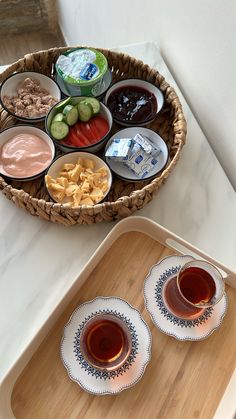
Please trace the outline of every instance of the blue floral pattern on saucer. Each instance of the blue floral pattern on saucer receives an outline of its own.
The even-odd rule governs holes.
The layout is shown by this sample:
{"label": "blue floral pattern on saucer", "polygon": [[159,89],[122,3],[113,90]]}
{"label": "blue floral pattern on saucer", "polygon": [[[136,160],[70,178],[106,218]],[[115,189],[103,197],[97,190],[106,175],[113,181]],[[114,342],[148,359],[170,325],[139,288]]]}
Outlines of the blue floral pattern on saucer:
{"label": "blue floral pattern on saucer", "polygon": [[192,319],[186,320],[176,316],[173,312],[169,310],[164,300],[163,292],[166,282],[175,276],[184,264],[194,259],[192,256],[186,255],[172,255],[164,258],[152,267],[144,282],[144,296],[146,308],[150,315],[155,326],[164,333],[179,340],[187,340],[196,341],[204,339],[208,337],[221,325],[227,309],[227,297],[225,293],[223,297],[214,307],[208,308]]}
{"label": "blue floral pattern on saucer", "polygon": [[[89,374],[91,374],[97,378],[104,379],[109,379],[118,377],[119,375],[123,375],[130,367],[135,360],[138,352],[138,348],[139,344],[136,330],[130,319],[125,316],[121,313],[115,310],[109,309],[105,310],[99,310],[86,317],[79,327],[75,335],[74,342],[74,350],[76,358],[79,363],[84,370]],[[130,355],[126,361],[122,366],[117,369],[113,371],[101,371],[97,369],[91,365],[84,358],[81,352],[80,345],[80,336],[83,329],[88,320],[99,314],[111,314],[117,317],[126,323],[130,331],[131,339],[131,351]]]}
{"label": "blue floral pattern on saucer", "polygon": [[195,327],[200,325],[206,321],[211,315],[213,311],[212,307],[205,309],[202,315],[195,319],[191,320],[185,320],[177,317],[172,313],[167,308],[163,299],[163,287],[166,281],[171,277],[179,272],[181,265],[176,266],[172,266],[166,270],[162,273],[157,281],[155,289],[155,297],[157,305],[161,312],[167,320],[173,323],[182,327]]}
{"label": "blue floral pattern on saucer", "polygon": [[[89,393],[98,395],[115,394],[135,385],[142,377],[149,362],[151,357],[151,343],[152,339],[150,331],[147,324],[143,319],[139,311],[130,305],[127,301],[115,296],[116,297],[97,297],[80,305],[72,314],[68,322],[64,328],[61,344],[61,357],[70,379],[74,381]],[[113,371],[101,371],[88,363],[82,355],[80,345],[80,335],[86,323],[96,314],[113,314],[124,322],[130,331],[131,337],[131,352],[129,356],[122,366]]]}

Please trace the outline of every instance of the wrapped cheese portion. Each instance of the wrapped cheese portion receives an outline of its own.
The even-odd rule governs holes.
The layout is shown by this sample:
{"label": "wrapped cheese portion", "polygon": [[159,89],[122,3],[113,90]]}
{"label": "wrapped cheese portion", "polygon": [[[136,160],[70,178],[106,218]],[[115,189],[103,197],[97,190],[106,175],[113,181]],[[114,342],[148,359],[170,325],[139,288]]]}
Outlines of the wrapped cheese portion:
{"label": "wrapped cheese portion", "polygon": [[134,143],[128,160],[123,163],[134,173],[140,178],[143,179],[153,168],[158,162],[156,158],[151,155],[151,153],[146,153],[143,149],[138,143]]}
{"label": "wrapped cheese portion", "polygon": [[116,161],[123,161],[127,159],[128,159],[132,145],[132,139],[128,138],[115,138],[109,146],[107,150],[106,151],[106,157],[112,158]]}
{"label": "wrapped cheese portion", "polygon": [[161,153],[161,149],[149,139],[149,138],[138,133],[133,139],[133,142],[139,144],[146,154],[151,154],[154,158],[154,156],[156,157]]}
{"label": "wrapped cheese portion", "polygon": [[108,158],[118,162],[120,162],[130,169],[131,171],[141,179],[145,178],[150,171],[159,163],[157,157],[162,153],[161,149],[148,138],[145,135],[145,137],[138,133],[132,139],[128,138],[115,138],[112,142],[107,149],[105,154]]}

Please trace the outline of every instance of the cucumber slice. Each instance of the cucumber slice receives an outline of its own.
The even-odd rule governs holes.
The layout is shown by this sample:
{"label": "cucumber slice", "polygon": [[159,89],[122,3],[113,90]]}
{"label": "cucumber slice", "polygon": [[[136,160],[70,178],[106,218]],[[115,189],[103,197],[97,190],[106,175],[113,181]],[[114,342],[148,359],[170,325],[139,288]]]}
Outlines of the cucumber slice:
{"label": "cucumber slice", "polygon": [[75,97],[71,97],[70,100],[69,104],[73,106],[77,106],[79,98],[80,99],[82,100],[82,98]]}
{"label": "cucumber slice", "polygon": [[90,120],[93,115],[92,107],[84,101],[81,101],[78,105],[77,107],[78,111],[79,119],[83,122],[88,122],[86,121]]}
{"label": "cucumber slice", "polygon": [[78,118],[78,112],[77,107],[70,105],[66,105],[64,109],[63,110],[63,114],[65,117],[65,122],[70,126],[74,125],[77,122]]}
{"label": "cucumber slice", "polygon": [[68,97],[68,98],[61,102],[57,105],[56,104],[55,108],[58,112],[62,112],[64,108],[66,105],[70,104],[71,100],[71,97]]}
{"label": "cucumber slice", "polygon": [[64,116],[63,113],[59,113],[55,115],[52,120],[52,124],[55,122],[60,122],[64,120]]}
{"label": "cucumber slice", "polygon": [[69,133],[69,129],[68,125],[64,122],[60,121],[58,121],[51,124],[50,131],[53,137],[57,140],[61,140],[65,138],[68,134]]}
{"label": "cucumber slice", "polygon": [[89,97],[84,101],[91,106],[93,111],[93,115],[98,114],[100,110],[100,103],[97,99],[92,97]]}

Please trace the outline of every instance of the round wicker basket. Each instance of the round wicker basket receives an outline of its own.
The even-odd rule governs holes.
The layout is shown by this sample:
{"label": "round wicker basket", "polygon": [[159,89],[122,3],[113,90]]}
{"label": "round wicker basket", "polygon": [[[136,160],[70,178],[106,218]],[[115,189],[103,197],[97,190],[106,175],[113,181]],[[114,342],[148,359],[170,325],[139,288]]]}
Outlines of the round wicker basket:
{"label": "round wicker basket", "polygon": [[[168,177],[174,168],[180,156],[181,151],[186,139],[186,123],[180,101],[173,88],[168,84],[160,73],[142,62],[125,54],[103,49],[99,49],[107,58],[109,67],[113,75],[113,81],[132,77],[144,79],[151,82],[161,89],[164,95],[165,101],[164,107],[155,120],[147,127],[154,130],[165,140],[169,150],[169,160],[165,170],[152,181],[139,183],[127,182],[114,178],[112,187],[106,201],[92,206],[83,205],[76,209],[66,208],[60,204],[51,202],[46,190],[43,178],[33,182],[8,182],[0,176],[0,188],[7,198],[13,201],[16,205],[41,218],[65,225],[98,223],[104,221],[110,221],[128,216],[145,205],[152,200],[154,192],[156,192]],[[69,48],[63,47],[55,48],[27,55],[10,66],[0,76],[0,83],[13,72],[27,70],[33,70],[48,75],[52,75],[55,62],[60,54]],[[17,123],[17,120],[0,107],[0,130]],[[114,132],[118,129],[115,125]]]}

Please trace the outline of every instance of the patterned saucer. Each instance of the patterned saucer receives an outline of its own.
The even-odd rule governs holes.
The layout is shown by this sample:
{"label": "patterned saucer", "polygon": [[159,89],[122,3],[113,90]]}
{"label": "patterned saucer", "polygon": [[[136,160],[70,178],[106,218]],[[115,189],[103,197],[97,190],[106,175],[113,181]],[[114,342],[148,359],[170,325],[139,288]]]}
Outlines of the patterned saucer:
{"label": "patterned saucer", "polygon": [[[98,297],[93,300],[85,303],[81,305],[74,311],[64,329],[64,333],[61,344],[61,355],[63,363],[67,370],[70,379],[76,382],[85,390],[90,393],[99,395],[110,394],[115,394],[134,385],[140,380],[151,357],[151,335],[150,330],[138,311],[125,301],[117,297]],[[80,343],[80,336],[84,327],[89,320],[98,314],[109,314],[114,315],[125,322],[129,329],[131,334],[131,352],[128,358],[122,366],[113,371],[102,371],[89,364],[84,358],[81,352]]]}
{"label": "patterned saucer", "polygon": [[181,256],[175,255],[173,256],[168,256],[152,267],[148,275],[145,280],[144,287],[144,296],[146,308],[150,315],[156,327],[166,334],[171,336],[179,340],[192,340],[192,341],[204,339],[211,335],[211,333],[221,325],[227,309],[227,298],[225,293],[223,297],[215,306],[200,311],[198,315],[194,315],[191,319],[185,319],[177,315],[170,308],[167,304],[163,292],[167,283],[173,278],[174,278],[182,266],[189,261],[194,259],[193,257],[186,255]]}

